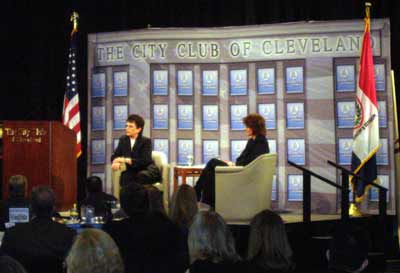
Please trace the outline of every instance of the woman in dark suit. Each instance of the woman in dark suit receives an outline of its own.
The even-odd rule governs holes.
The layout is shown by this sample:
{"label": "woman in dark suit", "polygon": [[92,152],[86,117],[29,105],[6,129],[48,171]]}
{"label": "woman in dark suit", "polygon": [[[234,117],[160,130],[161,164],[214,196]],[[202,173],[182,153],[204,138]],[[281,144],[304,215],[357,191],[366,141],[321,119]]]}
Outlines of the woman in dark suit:
{"label": "woman in dark suit", "polygon": [[259,156],[263,154],[269,153],[269,148],[266,134],[265,119],[260,115],[256,113],[252,113],[243,118],[243,122],[245,126],[245,131],[248,137],[248,141],[246,147],[236,161],[236,164],[229,161],[222,161],[214,158],[208,162],[199,178],[195,187],[196,193],[199,201],[201,199],[203,203],[209,204],[210,206],[214,207],[215,203],[215,166],[245,166],[251,162]]}
{"label": "woman in dark suit", "polygon": [[152,159],[152,148],[151,139],[143,136],[142,133],[145,123],[144,119],[140,116],[135,114],[130,114],[126,120],[125,135],[120,137],[118,145],[111,157],[112,165],[112,169],[115,170],[121,169],[121,164],[125,163],[127,168],[121,175],[120,182],[120,186],[125,186],[130,183],[147,184],[151,184],[155,182],[160,178],[160,174]]}

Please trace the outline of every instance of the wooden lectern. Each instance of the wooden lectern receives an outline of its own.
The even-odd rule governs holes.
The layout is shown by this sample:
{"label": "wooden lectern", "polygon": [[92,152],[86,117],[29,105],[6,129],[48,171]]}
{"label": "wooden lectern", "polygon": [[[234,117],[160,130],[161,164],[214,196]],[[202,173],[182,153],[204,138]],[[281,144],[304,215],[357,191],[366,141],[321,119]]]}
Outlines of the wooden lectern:
{"label": "wooden lectern", "polygon": [[56,206],[57,210],[66,210],[71,208],[76,201],[77,178],[76,139],[75,133],[60,122],[54,121],[4,121],[3,126],[3,199],[8,198],[8,181],[11,175],[20,174],[26,176],[28,180],[28,196],[33,187],[40,185],[49,185],[54,191],[56,195]]}

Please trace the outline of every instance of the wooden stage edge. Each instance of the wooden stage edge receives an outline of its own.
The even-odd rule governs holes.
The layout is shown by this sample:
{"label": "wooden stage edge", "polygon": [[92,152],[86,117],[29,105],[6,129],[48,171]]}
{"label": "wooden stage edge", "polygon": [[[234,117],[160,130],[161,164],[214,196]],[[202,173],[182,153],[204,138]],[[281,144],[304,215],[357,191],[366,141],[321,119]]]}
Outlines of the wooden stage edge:
{"label": "wooden stage edge", "polygon": [[[285,224],[289,224],[302,223],[303,221],[303,215],[296,212],[289,212],[279,213],[279,211],[275,211],[281,216]],[[341,215],[339,214],[311,214],[311,222],[330,221],[339,220],[341,219]],[[227,223],[230,225],[249,225],[249,221],[229,221],[228,219]],[[351,219],[358,218],[366,218],[372,216],[377,216],[377,214],[365,214],[365,215],[357,217],[350,217]],[[391,215],[393,214],[389,214],[387,215]]]}

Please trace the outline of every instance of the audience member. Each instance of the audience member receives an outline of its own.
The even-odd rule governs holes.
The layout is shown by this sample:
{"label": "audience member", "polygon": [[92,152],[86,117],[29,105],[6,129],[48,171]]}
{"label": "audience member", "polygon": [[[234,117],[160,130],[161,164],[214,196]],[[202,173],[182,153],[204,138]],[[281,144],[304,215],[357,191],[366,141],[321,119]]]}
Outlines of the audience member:
{"label": "audience member", "polygon": [[123,262],[118,248],[113,239],[106,233],[98,229],[86,229],[78,235],[66,259],[66,265],[69,273],[123,273],[124,269]]}
{"label": "audience member", "polygon": [[86,181],[86,185],[87,195],[86,199],[82,202],[81,206],[88,205],[93,206],[95,216],[100,216],[107,220],[111,218],[111,203],[118,200],[112,195],[106,193],[102,191],[102,182],[99,176],[90,176]]}
{"label": "audience member", "polygon": [[[15,175],[10,177],[8,186],[9,198],[4,202],[0,202],[0,230],[3,231],[8,227],[12,226],[16,223],[21,222],[27,222],[31,219],[30,205],[30,201],[26,198],[27,184],[27,178],[22,175]],[[12,220],[10,218],[10,209],[12,213]],[[14,208],[18,208],[18,210],[13,210]],[[20,210],[23,208],[24,210]]]}
{"label": "audience member", "polygon": [[143,186],[146,190],[148,195],[149,201],[149,210],[152,211],[156,212],[157,211],[162,213],[166,216],[166,212],[164,207],[163,200],[162,192],[156,187],[150,184],[147,184]]}
{"label": "audience member", "polygon": [[0,272],[3,273],[27,273],[27,272],[21,264],[10,256],[0,256]]}
{"label": "audience member", "polygon": [[248,261],[245,263],[247,268],[246,272],[261,273],[277,273],[292,272],[294,268],[294,264],[292,260],[292,251],[289,244],[283,221],[279,215],[269,210],[264,210],[256,215],[251,222],[248,250]]}
{"label": "audience member", "polygon": [[62,272],[62,264],[72,244],[76,232],[62,224],[52,221],[52,217],[55,201],[55,196],[53,190],[47,186],[38,186],[32,190],[32,209],[34,216],[30,223],[22,223],[6,231],[2,242],[1,249],[4,253],[16,259],[26,268],[28,272],[33,273]]}
{"label": "audience member", "polygon": [[336,226],[333,234],[329,250],[327,252],[329,272],[335,273],[348,272],[357,273],[363,271],[368,265],[368,259],[367,259],[369,247],[369,238],[368,234],[364,229],[348,224],[340,224]]}
{"label": "audience member", "polygon": [[221,216],[215,212],[207,211],[202,211],[195,216],[189,230],[188,243],[191,264],[190,267],[190,273],[223,273],[244,272],[241,268],[240,258],[236,252],[233,238],[227,226]]}
{"label": "audience member", "polygon": [[177,226],[165,215],[158,211],[150,211],[149,199],[147,190],[141,185],[134,183],[130,183],[121,189],[120,196],[121,206],[128,217],[120,221],[111,221],[104,226],[104,230],[109,233],[119,247],[125,266],[126,272],[145,273],[177,273],[184,272],[186,267],[187,253],[185,253],[185,243],[183,234]]}
{"label": "audience member", "polygon": [[[187,242],[189,228],[195,215],[196,215],[198,211],[198,207],[196,193],[194,189],[189,185],[183,184],[175,191],[173,195],[171,204],[170,217],[173,222],[181,229],[185,237],[185,242]],[[189,256],[187,256],[186,264],[190,264]],[[185,245],[187,254],[189,252],[187,243]]]}
{"label": "audience member", "polygon": [[187,233],[194,216],[198,213],[197,197],[194,188],[186,184],[182,184],[173,195],[171,205],[170,217],[174,223],[175,223],[180,227]]}

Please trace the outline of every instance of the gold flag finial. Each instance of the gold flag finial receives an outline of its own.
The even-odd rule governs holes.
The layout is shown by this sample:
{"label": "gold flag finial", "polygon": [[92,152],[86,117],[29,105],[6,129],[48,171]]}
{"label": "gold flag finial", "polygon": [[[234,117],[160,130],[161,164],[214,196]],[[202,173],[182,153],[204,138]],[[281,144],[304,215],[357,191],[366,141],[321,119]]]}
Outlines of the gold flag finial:
{"label": "gold flag finial", "polygon": [[349,215],[354,217],[358,217],[363,216],[359,209],[360,208],[358,208],[356,203],[352,202],[351,204],[350,202],[349,211]]}
{"label": "gold flag finial", "polygon": [[70,19],[71,22],[73,22],[73,29],[71,34],[76,33],[78,30],[78,23],[79,15],[78,13],[74,11],[71,16]]}
{"label": "gold flag finial", "polygon": [[367,31],[370,31],[370,9],[372,5],[370,2],[365,2],[365,26]]}

